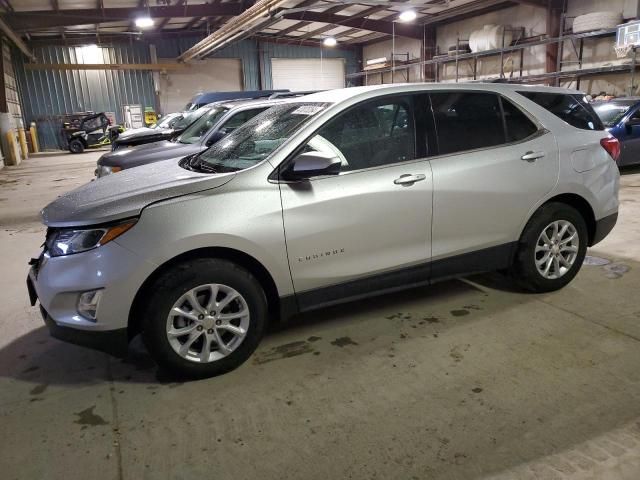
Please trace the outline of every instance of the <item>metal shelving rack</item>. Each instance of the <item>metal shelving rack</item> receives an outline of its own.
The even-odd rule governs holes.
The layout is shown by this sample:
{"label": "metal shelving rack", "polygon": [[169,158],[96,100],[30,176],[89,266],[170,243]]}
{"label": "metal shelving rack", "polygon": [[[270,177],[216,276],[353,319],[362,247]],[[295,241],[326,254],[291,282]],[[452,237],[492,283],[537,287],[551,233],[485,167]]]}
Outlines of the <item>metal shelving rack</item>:
{"label": "metal shelving rack", "polygon": [[[480,58],[495,56],[501,56],[501,70],[495,78],[487,78],[482,81],[494,81],[505,80],[504,69],[504,59],[505,55],[516,52],[520,54],[520,62],[519,75],[511,77],[507,81],[516,82],[535,82],[552,81],[557,85],[562,78],[574,78],[578,80],[582,77],[587,76],[611,73],[629,73],[633,75],[639,65],[634,61],[635,53],[630,64],[613,65],[604,67],[582,68],[583,60],[584,42],[591,39],[615,37],[618,28],[614,28],[576,34],[563,33],[559,37],[549,38],[543,38],[531,41],[524,41],[519,44],[486,51],[462,54],[423,61],[417,61],[379,70],[375,73],[383,73],[408,69],[416,66],[435,65],[436,77],[432,80],[440,82],[439,76],[440,66],[451,63],[459,64],[460,61],[469,60],[474,63],[472,80],[477,80],[477,63]],[[557,71],[534,75],[523,75],[524,50],[532,47],[546,45],[558,42],[559,46]],[[564,44],[568,41],[572,43],[577,57],[576,61],[564,61],[562,57],[564,53]],[[577,69],[563,70],[562,66],[570,62],[579,64]],[[359,78],[365,76],[367,72],[357,72],[347,75],[347,78]],[[459,71],[457,67],[455,81],[460,81]]]}

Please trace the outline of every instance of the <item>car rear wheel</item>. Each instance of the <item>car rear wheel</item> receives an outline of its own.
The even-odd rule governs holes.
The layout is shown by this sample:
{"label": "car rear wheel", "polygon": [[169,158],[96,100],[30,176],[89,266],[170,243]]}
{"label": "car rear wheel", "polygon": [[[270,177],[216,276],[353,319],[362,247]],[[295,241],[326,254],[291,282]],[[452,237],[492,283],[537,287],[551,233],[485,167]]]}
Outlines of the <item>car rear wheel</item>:
{"label": "car rear wheel", "polygon": [[512,273],[523,287],[534,292],[547,292],[557,290],[565,286],[576,276],[582,265],[586,252],[588,240],[588,234],[585,220],[579,212],[571,206],[560,203],[550,203],[542,207],[531,219],[525,228],[520,240],[512,269]]}
{"label": "car rear wheel", "polygon": [[176,266],[160,277],[154,286],[152,295],[148,298],[143,327],[143,338],[153,357],[160,366],[180,376],[199,378],[214,376],[233,370],[246,361],[257,347],[265,331],[267,320],[266,297],[258,281],[245,269],[229,261],[220,259],[196,259]]}
{"label": "car rear wheel", "polygon": [[69,143],[69,151],[72,153],[82,153],[84,150],[84,146],[83,142],[79,139],[72,139]]}

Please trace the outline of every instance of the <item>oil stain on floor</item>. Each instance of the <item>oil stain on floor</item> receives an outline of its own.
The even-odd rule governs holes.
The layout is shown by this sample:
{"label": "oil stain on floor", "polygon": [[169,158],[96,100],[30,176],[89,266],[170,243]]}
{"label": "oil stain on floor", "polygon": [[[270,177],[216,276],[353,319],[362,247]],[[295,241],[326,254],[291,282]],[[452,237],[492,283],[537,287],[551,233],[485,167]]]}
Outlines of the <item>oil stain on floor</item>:
{"label": "oil stain on floor", "polygon": [[75,413],[79,418],[73,422],[77,424],[93,426],[106,425],[109,423],[102,418],[102,417],[94,413],[95,405],[80,412]]}
{"label": "oil stain on floor", "polygon": [[257,353],[253,364],[262,364],[277,360],[315,352],[309,341],[302,341],[297,341],[274,347],[264,352]]}
{"label": "oil stain on floor", "polygon": [[357,346],[358,344],[349,337],[340,337],[330,342],[332,345],[340,347],[344,347],[350,345],[352,345]]}

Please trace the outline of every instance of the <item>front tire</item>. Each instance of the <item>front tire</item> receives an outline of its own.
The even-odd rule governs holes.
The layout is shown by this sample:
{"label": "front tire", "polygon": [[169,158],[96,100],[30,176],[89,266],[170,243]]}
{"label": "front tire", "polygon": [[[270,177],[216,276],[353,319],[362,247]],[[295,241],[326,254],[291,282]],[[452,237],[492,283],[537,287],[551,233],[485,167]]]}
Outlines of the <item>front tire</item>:
{"label": "front tire", "polygon": [[161,367],[180,377],[201,378],[219,375],[235,369],[247,360],[256,349],[264,333],[267,322],[267,304],[265,295],[259,283],[252,274],[243,268],[229,261],[221,259],[196,259],[179,264],[163,274],[152,288],[153,293],[146,299],[148,305],[144,314],[142,336],[153,358]]}
{"label": "front tire", "polygon": [[81,140],[77,139],[74,139],[69,142],[69,151],[74,154],[83,153],[84,149],[84,144]]}
{"label": "front tire", "polygon": [[574,208],[566,204],[553,202],[545,205],[538,210],[527,224],[519,242],[518,247],[511,272],[522,287],[533,292],[540,293],[558,290],[564,287],[576,276],[582,265],[586,253],[588,241],[588,232],[586,222],[580,213]]}

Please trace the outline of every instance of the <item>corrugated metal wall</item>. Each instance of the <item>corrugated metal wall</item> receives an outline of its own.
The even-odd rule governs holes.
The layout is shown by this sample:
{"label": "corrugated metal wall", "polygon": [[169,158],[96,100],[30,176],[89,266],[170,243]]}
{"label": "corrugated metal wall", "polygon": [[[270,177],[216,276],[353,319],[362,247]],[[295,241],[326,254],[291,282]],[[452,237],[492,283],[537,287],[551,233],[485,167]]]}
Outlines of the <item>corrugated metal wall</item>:
{"label": "corrugated metal wall", "polygon": [[[144,107],[153,107],[155,102],[152,74],[148,71],[67,70],[24,70],[24,55],[17,52],[14,56],[14,64],[19,83],[24,115],[27,121],[37,121],[41,147],[50,149],[59,147],[60,141],[59,135],[61,126],[59,115],[78,111],[115,112],[118,123],[122,121],[122,105],[131,104],[140,104]],[[55,46],[37,47],[33,50],[38,63],[151,63],[148,45],[139,43],[102,47],[79,46],[75,47]]]}
{"label": "corrugated metal wall", "polygon": [[[266,89],[272,89],[271,58],[320,58],[321,54],[320,48],[316,47],[287,44],[281,44],[274,42],[267,42],[248,39],[233,44],[211,55],[212,58],[238,58],[242,60],[245,90],[253,90],[261,88]],[[159,57],[168,58],[173,58],[177,57],[203,38],[203,36],[191,36],[166,39],[155,42]],[[323,58],[344,58],[346,74],[358,72],[360,56],[356,49],[323,48],[322,53]],[[260,61],[263,68],[262,75],[260,75]]]}
{"label": "corrugated metal wall", "polygon": [[[58,148],[60,127],[58,115],[78,111],[100,111],[115,112],[118,122],[122,121],[121,106],[127,104],[140,104],[144,107],[156,105],[152,73],[148,71],[64,70],[25,70],[23,54],[16,52],[13,57],[26,122],[37,121],[39,126],[40,141],[43,148]],[[238,58],[242,61],[244,89],[248,90],[271,89],[271,58],[320,58],[320,48],[314,47],[280,44],[249,39],[238,42],[213,54],[213,58]],[[99,47],[81,46],[73,47],[59,46],[37,47],[33,50],[39,63],[151,63],[149,45],[146,41]],[[160,58],[175,58],[200,40],[203,36],[184,36],[154,41]],[[326,58],[345,58],[346,74],[353,73],[359,70],[359,55],[357,50],[324,49],[321,54]]]}
{"label": "corrugated metal wall", "polygon": [[[207,58],[235,58],[240,59],[242,63],[243,78],[244,90],[256,90],[260,89],[259,82],[259,68],[256,42],[251,40],[243,40],[212,54]],[[157,48],[158,57],[167,58],[176,58],[192,46],[203,38],[203,36],[182,36],[184,37],[162,39],[154,42]]]}

